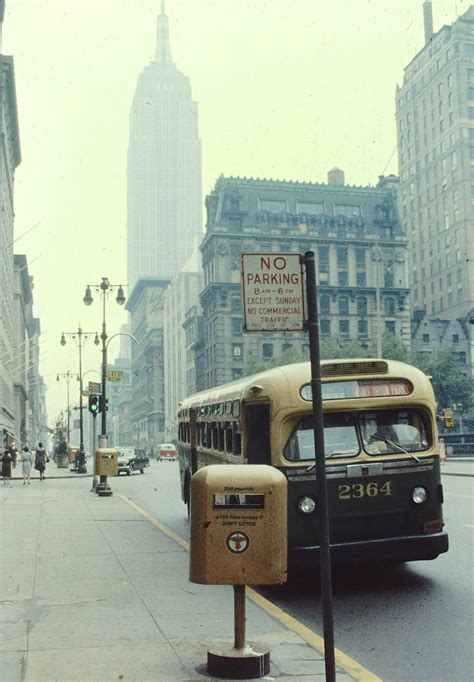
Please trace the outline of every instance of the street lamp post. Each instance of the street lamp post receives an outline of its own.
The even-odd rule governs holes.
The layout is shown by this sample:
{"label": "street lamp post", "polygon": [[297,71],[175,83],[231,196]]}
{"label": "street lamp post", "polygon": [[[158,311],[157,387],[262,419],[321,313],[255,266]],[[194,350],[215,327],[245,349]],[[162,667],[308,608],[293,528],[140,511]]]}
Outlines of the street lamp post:
{"label": "street lamp post", "polygon": [[70,393],[69,384],[72,374],[68,368],[67,372],[62,373],[58,373],[56,379],[59,383],[60,378],[66,378],[67,384],[67,438],[68,446],[70,443]]}
{"label": "street lamp post", "polygon": [[62,332],[60,343],[64,347],[66,344],[66,336],[70,336],[78,341],[79,357],[79,389],[80,395],[79,400],[80,422],[80,444],[79,449],[81,471],[77,473],[81,473],[85,467],[84,437],[83,420],[83,397],[82,364],[82,354],[83,336],[86,340],[90,334],[95,334],[94,342],[97,346],[100,342],[97,332],[87,332],[83,331],[79,324],[77,332]]}
{"label": "street lamp post", "polygon": [[[93,476],[91,488],[91,492],[95,492],[98,484],[98,478],[96,472],[96,423],[97,415],[95,412],[91,414],[92,422],[92,445],[93,467]],[[87,370],[83,375],[83,382],[85,376],[89,373],[97,373],[101,378],[101,374],[96,370]],[[91,392],[91,386],[89,381],[89,389]]]}
{"label": "street lamp post", "polygon": [[[101,400],[102,410],[100,447],[107,448],[107,419],[106,415],[107,407],[106,387],[107,369],[107,346],[106,319],[106,308],[105,304],[107,296],[114,291],[117,286],[110,283],[107,277],[102,277],[101,284],[95,285],[87,285],[83,301],[85,305],[91,305],[93,301],[91,290],[91,286],[102,296],[102,332],[100,337],[102,342],[102,366],[101,381],[102,385]],[[100,475],[100,482],[96,488],[99,495],[104,496],[108,496],[112,494],[112,490],[107,484],[107,476]],[[122,285],[118,285],[116,300],[118,305],[122,305],[126,302]]]}

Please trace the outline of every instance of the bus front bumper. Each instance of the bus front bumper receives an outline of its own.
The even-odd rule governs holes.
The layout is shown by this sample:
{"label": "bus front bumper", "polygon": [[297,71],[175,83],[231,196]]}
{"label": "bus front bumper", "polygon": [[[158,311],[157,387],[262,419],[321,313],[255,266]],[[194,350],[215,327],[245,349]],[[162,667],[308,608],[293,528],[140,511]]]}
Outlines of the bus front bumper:
{"label": "bus front bumper", "polygon": [[[449,546],[448,535],[445,531],[434,534],[375,539],[331,544],[331,563],[370,562],[374,561],[387,562],[400,562],[420,560],[430,560],[436,558],[439,554],[447,552]],[[320,565],[320,549],[317,545],[304,547],[289,547],[288,553],[289,567]]]}

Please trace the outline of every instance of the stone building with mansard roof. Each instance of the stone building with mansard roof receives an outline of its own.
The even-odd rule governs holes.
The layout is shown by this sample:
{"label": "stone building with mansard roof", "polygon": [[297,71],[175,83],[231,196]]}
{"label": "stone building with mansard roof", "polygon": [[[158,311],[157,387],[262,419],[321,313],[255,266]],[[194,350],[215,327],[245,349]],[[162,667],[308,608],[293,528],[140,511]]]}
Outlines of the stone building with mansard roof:
{"label": "stone building with mansard roof", "polygon": [[341,345],[351,339],[357,339],[363,347],[381,338],[386,329],[410,345],[410,311],[408,302],[407,239],[398,218],[396,197],[398,180],[395,176],[381,177],[376,187],[345,186],[343,171],[334,168],[328,175],[328,184],[246,178],[220,177],[205,202],[207,213],[206,233],[201,245],[204,283],[200,298],[202,310],[202,337],[199,346],[204,375],[200,380],[207,387],[228,381],[241,375],[248,358],[269,359],[292,347],[303,352],[309,347],[306,332],[245,334],[242,328],[240,273],[240,253],[245,252],[315,252],[316,259],[321,338],[336,338]]}

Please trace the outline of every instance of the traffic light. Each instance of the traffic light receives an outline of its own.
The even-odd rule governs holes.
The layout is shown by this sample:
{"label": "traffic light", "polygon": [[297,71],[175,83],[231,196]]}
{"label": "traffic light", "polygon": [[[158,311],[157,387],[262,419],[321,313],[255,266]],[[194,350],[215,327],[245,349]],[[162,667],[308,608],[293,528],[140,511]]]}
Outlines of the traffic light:
{"label": "traffic light", "polygon": [[99,401],[99,410],[100,412],[109,410],[108,409],[108,398],[104,398],[106,399],[104,400],[103,396],[100,396]]}
{"label": "traffic light", "polygon": [[100,396],[96,395],[91,395],[90,397],[89,395],[88,406],[88,410],[94,415],[101,411],[100,402]]}
{"label": "traffic light", "polygon": [[455,424],[454,419],[454,413],[453,409],[449,408],[445,408],[444,410],[443,408],[443,414],[442,416],[445,428],[454,428]]}

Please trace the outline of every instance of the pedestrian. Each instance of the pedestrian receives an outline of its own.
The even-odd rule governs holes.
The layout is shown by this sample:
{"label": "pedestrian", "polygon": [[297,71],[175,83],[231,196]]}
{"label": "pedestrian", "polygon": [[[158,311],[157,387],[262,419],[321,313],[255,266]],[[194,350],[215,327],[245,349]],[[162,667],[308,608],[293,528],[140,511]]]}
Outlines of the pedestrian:
{"label": "pedestrian", "polygon": [[2,456],[2,474],[4,481],[4,485],[8,485],[11,487],[12,463],[13,459],[8,449],[7,448]]}
{"label": "pedestrian", "polygon": [[40,442],[36,451],[35,456],[35,469],[39,471],[40,475],[40,481],[43,481],[45,477],[44,474],[46,466],[48,459],[46,451],[44,448],[42,443]]}
{"label": "pedestrian", "polygon": [[30,485],[30,480],[32,465],[32,455],[27,445],[23,449],[20,460],[22,464],[23,485],[27,484]]}
{"label": "pedestrian", "polygon": [[12,456],[13,464],[12,462],[13,468],[16,468],[18,453],[14,442],[12,442],[9,449],[10,455]]}
{"label": "pedestrian", "polygon": [[446,448],[445,443],[443,438],[439,438],[439,455],[441,463],[445,463],[447,458]]}

